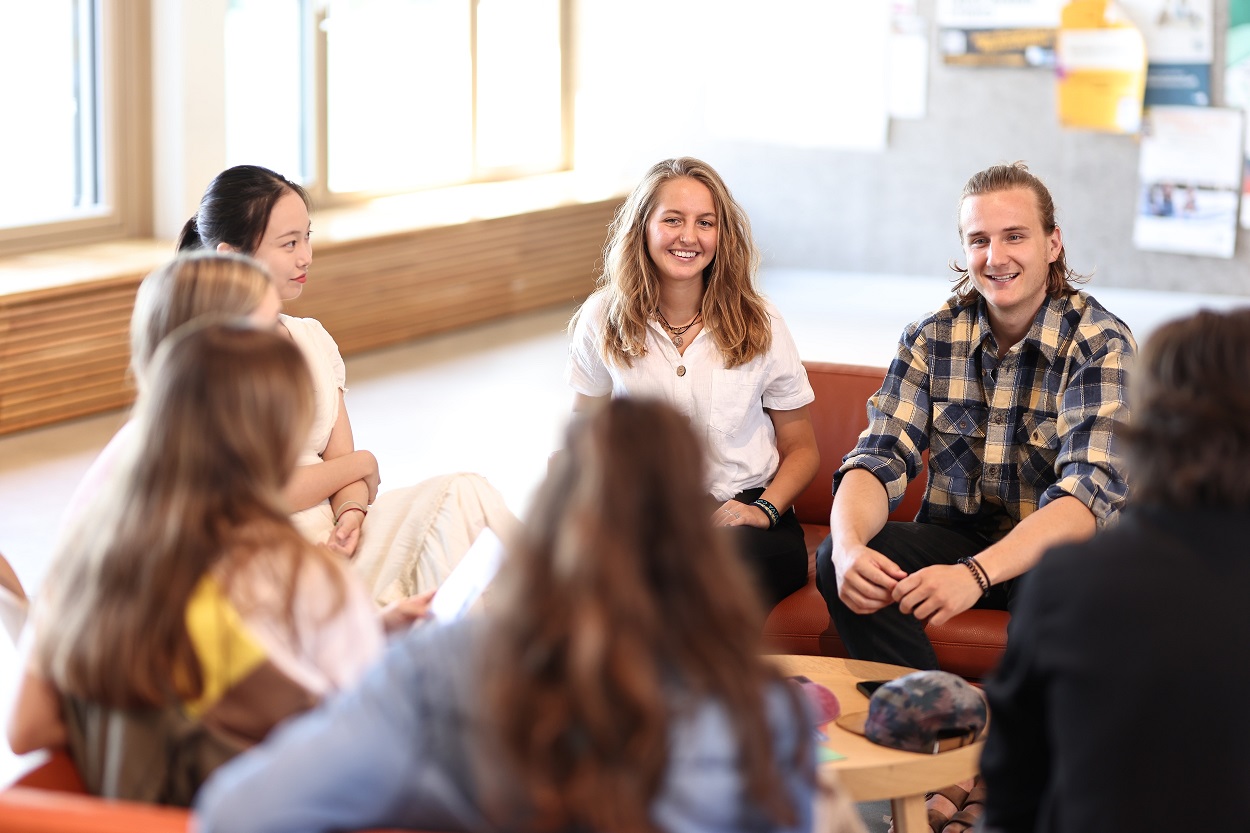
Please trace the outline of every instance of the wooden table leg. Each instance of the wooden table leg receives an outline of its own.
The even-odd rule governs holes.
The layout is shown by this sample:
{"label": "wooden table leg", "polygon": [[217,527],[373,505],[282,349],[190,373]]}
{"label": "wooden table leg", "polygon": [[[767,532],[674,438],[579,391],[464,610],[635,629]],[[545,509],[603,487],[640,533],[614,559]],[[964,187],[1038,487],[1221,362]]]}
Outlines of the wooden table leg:
{"label": "wooden table leg", "polygon": [[891,804],[894,833],[926,833],[930,832],[924,794],[891,799]]}

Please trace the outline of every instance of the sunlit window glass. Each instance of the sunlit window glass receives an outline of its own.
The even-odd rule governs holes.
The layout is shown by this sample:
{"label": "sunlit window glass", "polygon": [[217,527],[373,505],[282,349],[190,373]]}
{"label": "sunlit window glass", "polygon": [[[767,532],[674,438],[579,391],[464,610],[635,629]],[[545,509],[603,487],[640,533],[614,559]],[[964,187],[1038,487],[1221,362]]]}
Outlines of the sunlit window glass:
{"label": "sunlit window glass", "polygon": [[92,0],[69,2],[29,2],[25,0],[0,0],[0,115],[0,227],[15,227],[79,217],[98,209],[101,199],[99,164],[101,139],[97,114],[98,36],[98,9]]}
{"label": "sunlit window glass", "polygon": [[386,192],[464,181],[472,175],[472,89],[468,4],[462,0],[333,0],[329,5],[325,25],[327,40],[327,74],[328,186],[335,192],[373,191]]}
{"label": "sunlit window glass", "polygon": [[478,0],[478,78],[477,165],[483,168],[553,169],[562,162],[560,7],[558,0]]}
{"label": "sunlit window glass", "polygon": [[306,182],[312,174],[311,152],[305,137],[311,129],[305,104],[309,89],[305,81],[311,48],[311,25],[307,0],[230,0],[225,19],[225,41],[226,155],[228,164],[259,164]]}

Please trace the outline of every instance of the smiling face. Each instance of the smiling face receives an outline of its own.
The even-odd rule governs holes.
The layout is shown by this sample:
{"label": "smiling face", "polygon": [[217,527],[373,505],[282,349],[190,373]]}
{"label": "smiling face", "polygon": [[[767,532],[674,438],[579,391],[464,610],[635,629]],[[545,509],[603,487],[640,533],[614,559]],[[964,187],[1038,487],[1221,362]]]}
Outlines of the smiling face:
{"label": "smiling face", "polygon": [[655,265],[661,282],[701,280],[704,272],[715,257],[718,237],[718,219],[712,194],[706,186],[692,178],[682,177],[667,181],[657,190],[655,206],[646,224],[646,241],[648,254]]}
{"label": "smiling face", "polygon": [[311,228],[308,210],[302,198],[294,192],[287,192],[276,202],[271,212],[265,232],[252,256],[267,268],[283,301],[295,299],[301,294],[312,259]]}
{"label": "smiling face", "polygon": [[1004,326],[1011,330],[1026,329],[1045,300],[1050,266],[1063,250],[1059,227],[1048,233],[1044,230],[1035,194],[1026,187],[967,196],[960,207],[960,230],[969,273],[977,289],[988,304],[991,324]]}

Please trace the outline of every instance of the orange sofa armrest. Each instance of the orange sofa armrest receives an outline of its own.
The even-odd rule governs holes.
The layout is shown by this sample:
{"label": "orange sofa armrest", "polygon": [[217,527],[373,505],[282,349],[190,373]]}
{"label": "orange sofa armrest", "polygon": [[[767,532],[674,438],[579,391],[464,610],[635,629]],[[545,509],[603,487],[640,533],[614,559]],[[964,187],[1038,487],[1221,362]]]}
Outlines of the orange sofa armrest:
{"label": "orange sofa armrest", "polygon": [[190,813],[183,809],[121,801],[108,801],[91,796],[70,794],[64,792],[26,787],[13,787],[0,793],[0,829],[8,833],[176,833],[184,833],[188,828]]}
{"label": "orange sofa armrest", "polygon": [[49,750],[47,760],[30,770],[14,781],[11,786],[35,788],[44,790],[85,794],[86,789],[73,761],[65,749]]}

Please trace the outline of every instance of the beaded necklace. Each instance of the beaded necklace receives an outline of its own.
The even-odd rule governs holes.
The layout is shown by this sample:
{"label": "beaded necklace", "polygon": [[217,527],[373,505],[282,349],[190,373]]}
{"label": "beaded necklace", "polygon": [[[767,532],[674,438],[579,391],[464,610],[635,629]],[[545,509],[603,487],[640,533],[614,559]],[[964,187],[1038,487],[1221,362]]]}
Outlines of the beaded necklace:
{"label": "beaded necklace", "polygon": [[682,335],[701,320],[702,316],[701,310],[697,312],[692,320],[685,325],[677,327],[672,326],[666,319],[662,312],[657,309],[656,313],[662,326],[668,331],[675,346],[680,347],[684,342]]}

